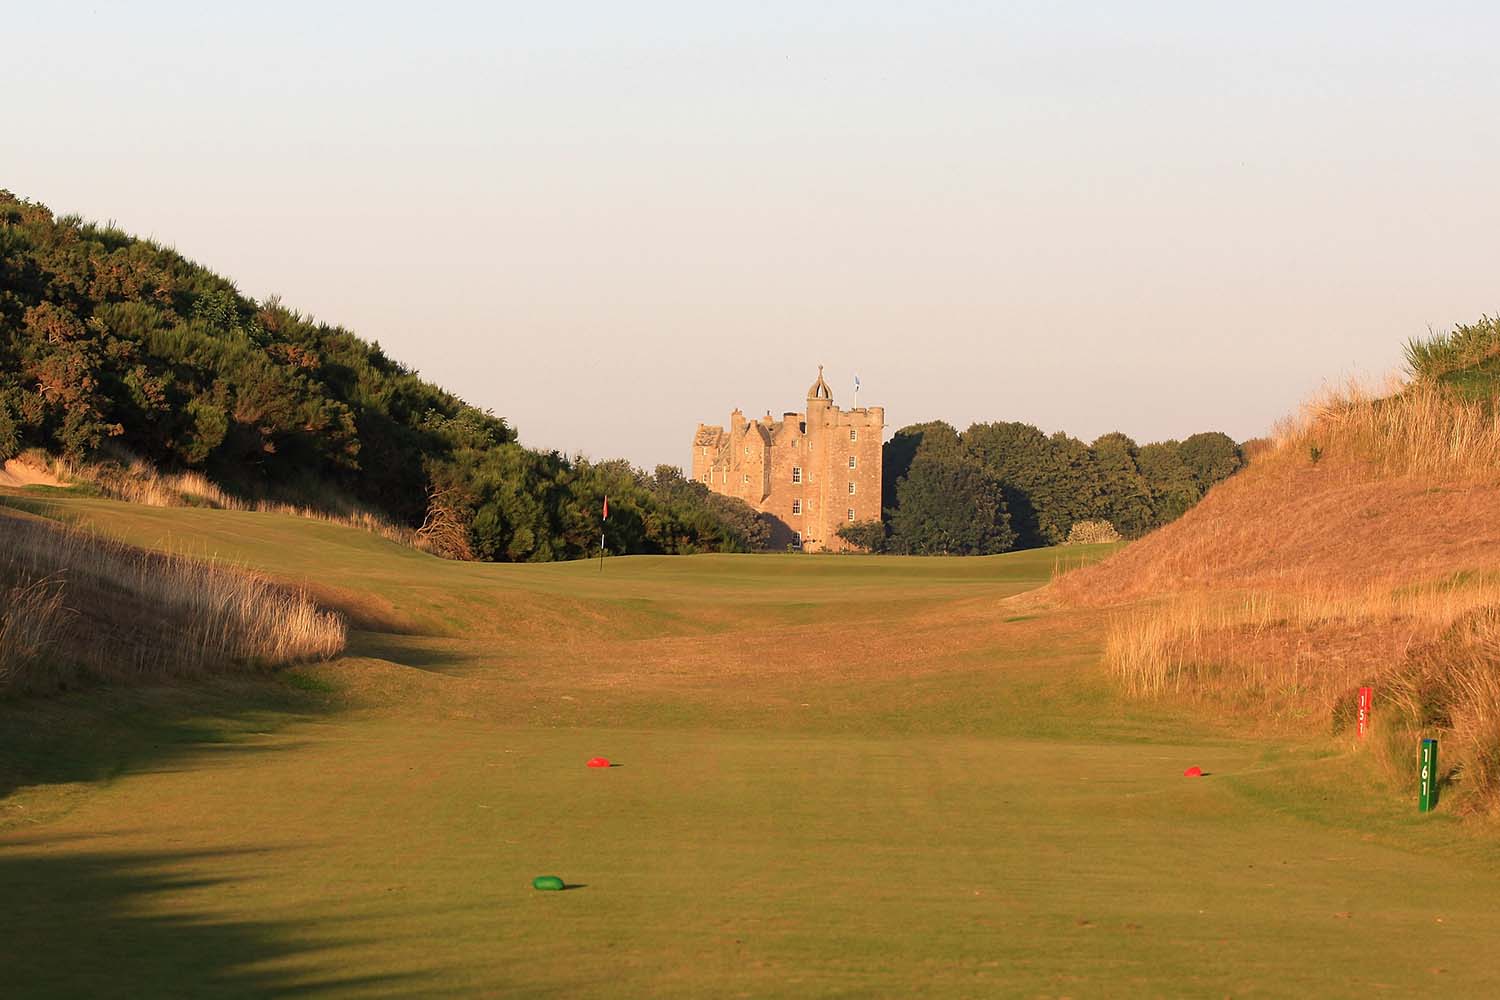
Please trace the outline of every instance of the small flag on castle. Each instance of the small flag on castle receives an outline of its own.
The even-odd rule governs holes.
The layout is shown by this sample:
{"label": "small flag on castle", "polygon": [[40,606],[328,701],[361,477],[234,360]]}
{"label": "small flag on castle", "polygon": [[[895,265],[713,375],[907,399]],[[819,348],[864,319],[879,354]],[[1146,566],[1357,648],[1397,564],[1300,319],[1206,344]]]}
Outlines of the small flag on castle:
{"label": "small flag on castle", "polygon": [[854,392],[856,399],[860,388],[860,379],[857,373],[854,377]]}

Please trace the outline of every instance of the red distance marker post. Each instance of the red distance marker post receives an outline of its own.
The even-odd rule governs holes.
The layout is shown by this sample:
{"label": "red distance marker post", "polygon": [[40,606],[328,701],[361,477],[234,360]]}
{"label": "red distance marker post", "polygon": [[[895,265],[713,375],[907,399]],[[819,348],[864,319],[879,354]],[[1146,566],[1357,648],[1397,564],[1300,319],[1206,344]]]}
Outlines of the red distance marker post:
{"label": "red distance marker post", "polygon": [[1371,719],[1372,697],[1372,688],[1367,686],[1359,688],[1358,695],[1357,722],[1357,732],[1358,738],[1363,739],[1368,735]]}

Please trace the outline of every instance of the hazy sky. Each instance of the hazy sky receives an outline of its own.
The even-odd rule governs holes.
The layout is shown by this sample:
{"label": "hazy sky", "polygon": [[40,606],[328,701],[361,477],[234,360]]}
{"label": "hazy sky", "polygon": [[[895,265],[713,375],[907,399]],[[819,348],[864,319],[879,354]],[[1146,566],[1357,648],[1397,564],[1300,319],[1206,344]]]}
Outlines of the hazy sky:
{"label": "hazy sky", "polygon": [[821,362],[842,405],[858,372],[862,403],[885,405],[890,429],[919,420],[1023,420],[1088,438],[1118,428],[1144,441],[1213,428],[1253,437],[1325,380],[1392,370],[1405,337],[1500,309],[1500,7],[1492,3],[829,3],[367,4],[53,3],[4,4],[0,91],[0,188],[161,240],[235,280],[242,291],[348,326],[439,383],[511,420],[529,445],[684,464],[696,422],[721,422],[736,404],[751,414],[796,409]]}

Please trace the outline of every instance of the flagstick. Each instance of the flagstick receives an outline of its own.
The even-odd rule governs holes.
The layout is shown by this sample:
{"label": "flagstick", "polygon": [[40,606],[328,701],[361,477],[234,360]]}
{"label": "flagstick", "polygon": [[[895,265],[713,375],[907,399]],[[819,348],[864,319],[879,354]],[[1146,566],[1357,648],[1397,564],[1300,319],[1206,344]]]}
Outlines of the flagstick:
{"label": "flagstick", "polygon": [[604,563],[605,545],[605,534],[602,528],[601,530],[601,547],[599,571],[602,573]]}

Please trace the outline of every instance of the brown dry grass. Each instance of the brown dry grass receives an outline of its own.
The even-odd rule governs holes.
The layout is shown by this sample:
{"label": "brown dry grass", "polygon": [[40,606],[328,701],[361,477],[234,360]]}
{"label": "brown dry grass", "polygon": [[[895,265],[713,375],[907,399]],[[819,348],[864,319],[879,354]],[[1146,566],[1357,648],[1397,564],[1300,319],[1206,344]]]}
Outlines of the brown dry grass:
{"label": "brown dry grass", "polygon": [[307,597],[254,574],[177,555],[155,553],[6,512],[0,518],[0,691],[51,691],[80,680],[133,681],[195,675],[249,667],[267,667],[335,656],[345,647],[346,628],[342,618],[317,606]]}
{"label": "brown dry grass", "polygon": [[1500,604],[1492,604],[1460,617],[1438,638],[1414,650],[1404,663],[1386,677],[1381,693],[1390,721],[1382,747],[1388,768],[1410,783],[1416,767],[1411,747],[1416,732],[1443,731],[1442,759],[1456,764],[1465,785],[1474,792],[1465,803],[1472,809],[1500,812],[1500,688]]}
{"label": "brown dry grass", "polygon": [[[1500,567],[1500,423],[1487,416],[1484,405],[1461,402],[1440,388],[1420,383],[1386,399],[1354,389],[1311,403],[1297,419],[1284,422],[1272,444],[1246,470],[1211,490],[1202,502],[1177,521],[1135,543],[1110,560],[1059,581],[1052,592],[1069,603],[1100,606],[1203,590],[1361,590],[1377,584],[1395,586],[1481,567]],[[1310,450],[1316,442],[1321,458],[1314,463]]]}
{"label": "brown dry grass", "polygon": [[1283,727],[1342,721],[1356,686],[1373,681],[1384,709],[1392,766],[1405,769],[1416,730],[1442,730],[1453,750],[1446,757],[1475,792],[1470,807],[1488,809],[1500,801],[1500,640],[1500,420],[1493,404],[1465,401],[1440,386],[1422,381],[1379,394],[1353,387],[1321,397],[1284,425],[1246,471],[1217,487],[1186,516],[1100,564],[1055,580],[1050,592],[1074,605],[1114,608],[1105,660],[1125,691],[1142,697],[1175,696],[1204,702],[1248,704],[1260,721]]}
{"label": "brown dry grass", "polygon": [[1307,699],[1325,705],[1371,677],[1400,666],[1414,647],[1436,640],[1456,622],[1478,609],[1500,606],[1500,583],[1485,580],[1466,585],[1449,581],[1395,589],[1373,586],[1360,590],[1305,589],[1237,594],[1203,592],[1118,613],[1110,622],[1105,659],[1122,686],[1132,695],[1191,694],[1227,688],[1239,695],[1248,691],[1291,715]]}

